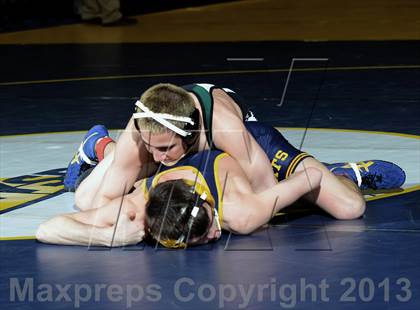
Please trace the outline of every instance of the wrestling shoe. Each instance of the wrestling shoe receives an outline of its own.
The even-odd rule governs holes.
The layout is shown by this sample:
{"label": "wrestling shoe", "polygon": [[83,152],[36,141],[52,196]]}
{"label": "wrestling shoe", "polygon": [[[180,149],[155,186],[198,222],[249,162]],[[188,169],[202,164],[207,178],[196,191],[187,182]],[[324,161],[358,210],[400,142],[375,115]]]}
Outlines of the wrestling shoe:
{"label": "wrestling shoe", "polygon": [[400,188],[405,181],[406,176],[404,170],[394,163],[380,160],[368,160],[355,163],[344,163],[326,164],[327,168],[335,175],[344,175],[350,177],[362,190],[373,189],[373,190],[384,189]]}
{"label": "wrestling shoe", "polygon": [[75,185],[77,180],[82,173],[88,169],[96,165],[98,161],[95,151],[95,146],[97,141],[101,138],[108,136],[108,131],[105,126],[101,125],[96,125],[88,131],[73,158],[67,167],[67,171],[63,181],[64,187],[67,191],[75,192]]}

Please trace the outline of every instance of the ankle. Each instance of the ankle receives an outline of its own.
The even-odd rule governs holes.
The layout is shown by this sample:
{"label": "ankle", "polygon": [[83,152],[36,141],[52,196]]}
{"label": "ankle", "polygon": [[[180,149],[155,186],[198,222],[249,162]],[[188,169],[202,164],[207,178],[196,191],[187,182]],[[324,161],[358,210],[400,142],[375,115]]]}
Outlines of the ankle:
{"label": "ankle", "polygon": [[104,137],[99,139],[98,140],[95,145],[95,152],[99,162],[103,160],[108,153],[113,149],[113,144],[115,144],[115,141],[111,138],[107,136]]}

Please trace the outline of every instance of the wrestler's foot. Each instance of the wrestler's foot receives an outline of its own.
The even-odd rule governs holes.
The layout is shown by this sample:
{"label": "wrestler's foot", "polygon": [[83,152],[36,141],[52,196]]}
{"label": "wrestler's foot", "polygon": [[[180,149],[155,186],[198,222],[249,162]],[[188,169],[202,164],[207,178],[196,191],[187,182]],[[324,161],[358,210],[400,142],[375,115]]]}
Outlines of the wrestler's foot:
{"label": "wrestler's foot", "polygon": [[326,164],[327,168],[336,175],[344,175],[352,179],[362,190],[371,189],[375,190],[380,189],[389,189],[401,187],[405,181],[406,175],[402,168],[395,164],[390,162],[379,160],[369,160],[355,163],[344,163]]}
{"label": "wrestler's foot", "polygon": [[64,178],[64,188],[68,191],[75,191],[75,185],[78,178],[84,171],[96,165],[98,161],[95,151],[95,146],[97,141],[101,138],[109,136],[108,131],[105,126],[101,125],[96,125],[89,130],[85,136],[82,142],[70,163],[69,163],[66,174]]}

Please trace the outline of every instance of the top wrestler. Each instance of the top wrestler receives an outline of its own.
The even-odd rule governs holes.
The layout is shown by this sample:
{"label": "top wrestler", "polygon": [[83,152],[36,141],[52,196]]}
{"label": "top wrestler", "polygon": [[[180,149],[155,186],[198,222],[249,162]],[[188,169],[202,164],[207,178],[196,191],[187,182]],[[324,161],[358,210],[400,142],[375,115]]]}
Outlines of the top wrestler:
{"label": "top wrestler", "polygon": [[252,187],[257,193],[275,185],[270,163],[267,157],[244,126],[244,121],[255,120],[251,112],[242,105],[235,92],[229,89],[216,87],[210,84],[193,84],[181,87],[169,84],[158,84],[145,91],[136,105],[136,111],[115,145],[108,136],[107,130],[100,126],[93,127],[88,133],[78,151],[69,165],[64,181],[65,186],[70,192],[74,190],[76,180],[87,166],[94,164],[96,158],[102,159],[107,153],[113,155],[100,162],[93,173],[81,184],[75,198],[77,206],[82,209],[100,207],[116,197],[120,197],[130,189],[138,178],[152,175],[156,170],[156,162],[166,165],[171,165],[187,154],[214,148],[227,152],[237,161],[250,181]]}
{"label": "top wrestler", "polygon": [[[103,207],[56,217],[41,225],[37,233],[38,240],[45,242],[58,244],[109,245],[116,228],[112,246],[137,243],[142,240],[146,205],[150,233],[166,247],[183,247],[187,245],[205,243],[220,237],[220,226],[227,230],[242,234],[251,232],[267,222],[278,210],[303,196],[316,203],[336,218],[343,219],[351,219],[360,216],[364,212],[365,204],[356,183],[362,188],[387,188],[400,186],[404,181],[404,172],[396,165],[381,161],[371,161],[354,164],[336,164],[324,166],[309,155],[294,148],[274,128],[258,123],[247,123],[246,127],[273,163],[273,172],[279,181],[288,179],[261,193],[255,193],[240,166],[228,155],[219,151],[201,152],[183,159],[172,167],[165,167],[163,171],[143,182],[141,186],[121,199],[115,199]],[[382,179],[371,178],[373,172],[381,174]],[[329,170],[333,170],[339,176],[334,176]],[[197,198],[201,207],[196,208]],[[191,188],[197,194],[190,194]],[[225,189],[221,194],[222,183]]]}

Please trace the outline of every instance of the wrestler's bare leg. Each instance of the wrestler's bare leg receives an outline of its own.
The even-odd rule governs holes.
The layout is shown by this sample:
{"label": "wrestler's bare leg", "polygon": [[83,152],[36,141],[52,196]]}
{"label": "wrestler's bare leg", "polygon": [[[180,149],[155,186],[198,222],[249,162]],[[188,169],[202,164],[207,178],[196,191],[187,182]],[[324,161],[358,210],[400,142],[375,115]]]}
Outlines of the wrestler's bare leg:
{"label": "wrestler's bare leg", "polygon": [[337,176],[330,172],[324,165],[314,158],[305,158],[297,167],[296,171],[303,171],[305,168],[314,167],[322,171],[323,177],[319,188],[307,194],[305,198],[315,203],[331,215],[338,219],[354,219],[360,217],[364,213],[366,204],[362,194],[357,185],[351,180],[343,176]]}
{"label": "wrestler's bare leg", "polygon": [[94,199],[104,176],[113,159],[114,155],[115,148],[116,142],[112,142],[107,144],[104,153],[104,158],[93,170],[80,184],[75,193],[75,204],[79,209],[84,210],[91,208]]}

